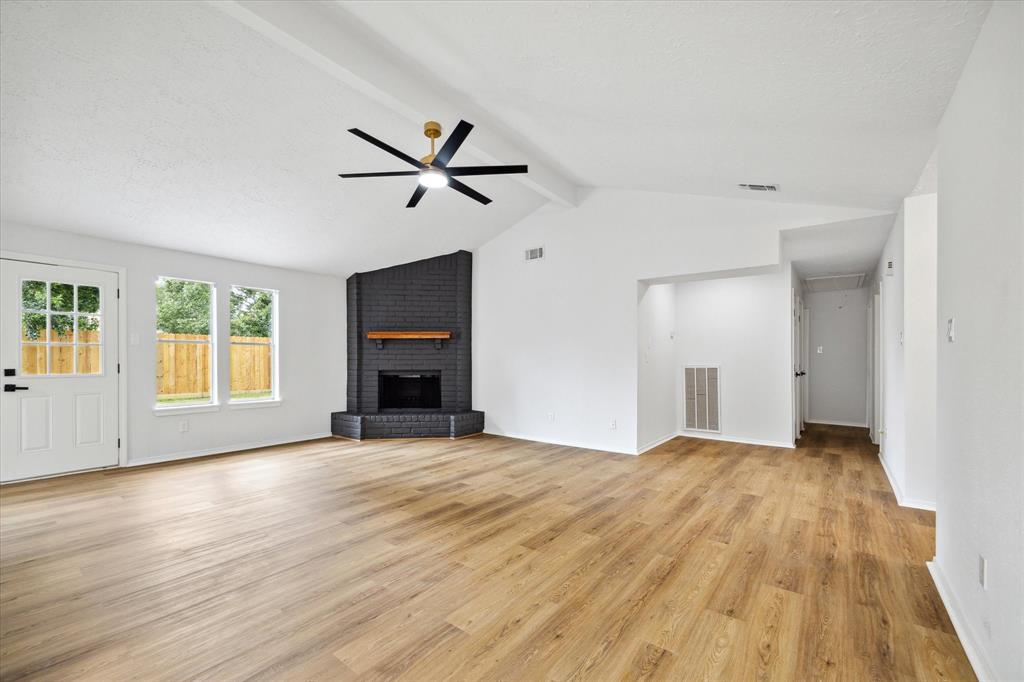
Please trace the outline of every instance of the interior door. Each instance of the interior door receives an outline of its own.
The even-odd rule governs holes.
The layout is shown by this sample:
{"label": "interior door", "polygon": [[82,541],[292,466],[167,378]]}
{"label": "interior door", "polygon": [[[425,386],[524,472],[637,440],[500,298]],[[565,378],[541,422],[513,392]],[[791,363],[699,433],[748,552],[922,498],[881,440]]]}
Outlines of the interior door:
{"label": "interior door", "polygon": [[109,272],[4,259],[0,261],[0,365],[3,369],[3,392],[0,396],[0,480],[9,481],[118,465],[118,371],[117,358],[118,320],[118,274]]}

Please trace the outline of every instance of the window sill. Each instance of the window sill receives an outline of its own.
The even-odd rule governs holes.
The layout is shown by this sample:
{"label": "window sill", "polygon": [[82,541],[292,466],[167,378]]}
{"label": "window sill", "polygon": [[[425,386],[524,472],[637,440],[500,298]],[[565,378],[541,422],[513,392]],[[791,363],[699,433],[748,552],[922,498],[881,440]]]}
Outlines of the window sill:
{"label": "window sill", "polygon": [[220,411],[221,405],[214,403],[212,404],[186,405],[182,406],[154,406],[153,411],[156,416],[167,416]]}
{"label": "window sill", "polygon": [[282,401],[281,399],[266,399],[264,400],[236,401],[230,402],[228,404],[229,409],[251,409],[271,407],[277,407],[281,405]]}

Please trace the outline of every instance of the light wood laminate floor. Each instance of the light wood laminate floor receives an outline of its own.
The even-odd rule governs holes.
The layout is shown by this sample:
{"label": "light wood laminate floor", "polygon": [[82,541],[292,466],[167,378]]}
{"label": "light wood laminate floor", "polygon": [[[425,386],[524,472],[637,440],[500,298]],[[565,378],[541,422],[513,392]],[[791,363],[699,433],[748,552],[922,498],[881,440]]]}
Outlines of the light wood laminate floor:
{"label": "light wood laminate floor", "polygon": [[460,440],[366,442],[325,440],[178,463],[81,475],[4,487],[0,492],[0,673],[3,679],[207,680],[552,680],[591,679],[849,680],[974,679],[967,660],[923,563],[933,556],[934,514],[898,507],[864,430],[813,426],[794,450],[679,438],[639,458],[488,436]]}

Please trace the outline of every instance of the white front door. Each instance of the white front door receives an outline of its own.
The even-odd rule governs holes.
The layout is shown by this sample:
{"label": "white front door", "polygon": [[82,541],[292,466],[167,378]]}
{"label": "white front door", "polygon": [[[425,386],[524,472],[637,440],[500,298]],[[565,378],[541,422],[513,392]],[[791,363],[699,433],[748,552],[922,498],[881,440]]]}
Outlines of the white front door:
{"label": "white front door", "polygon": [[9,481],[118,465],[118,274],[109,272],[4,259],[0,261],[0,366],[3,370],[3,391],[0,402],[0,480]]}

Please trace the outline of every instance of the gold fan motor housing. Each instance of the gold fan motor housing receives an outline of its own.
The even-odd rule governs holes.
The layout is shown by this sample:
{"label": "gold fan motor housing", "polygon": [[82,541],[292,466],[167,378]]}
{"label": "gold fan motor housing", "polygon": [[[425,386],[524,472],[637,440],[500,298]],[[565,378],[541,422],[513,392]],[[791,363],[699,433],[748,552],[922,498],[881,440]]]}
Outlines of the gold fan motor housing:
{"label": "gold fan motor housing", "polygon": [[427,121],[424,125],[424,135],[431,140],[431,154],[421,158],[420,161],[425,164],[431,164],[435,157],[434,145],[434,141],[440,137],[442,133],[442,129],[440,123],[433,121]]}

